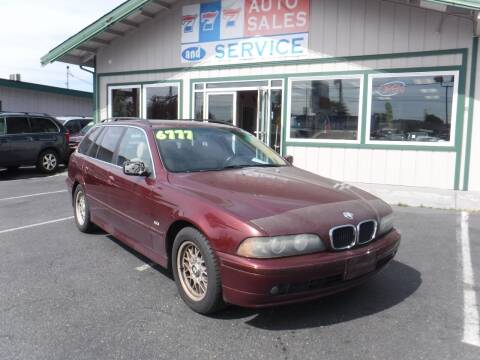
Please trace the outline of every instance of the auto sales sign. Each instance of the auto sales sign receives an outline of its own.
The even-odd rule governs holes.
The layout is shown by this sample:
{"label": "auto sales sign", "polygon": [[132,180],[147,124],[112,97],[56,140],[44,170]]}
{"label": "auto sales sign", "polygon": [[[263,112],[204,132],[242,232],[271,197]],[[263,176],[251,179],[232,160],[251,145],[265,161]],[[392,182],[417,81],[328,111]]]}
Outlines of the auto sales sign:
{"label": "auto sales sign", "polygon": [[182,12],[182,41],[181,58],[183,63],[195,63],[213,57],[217,62],[262,59],[269,59],[305,55],[308,47],[310,0],[222,0],[213,2],[183,6]]}

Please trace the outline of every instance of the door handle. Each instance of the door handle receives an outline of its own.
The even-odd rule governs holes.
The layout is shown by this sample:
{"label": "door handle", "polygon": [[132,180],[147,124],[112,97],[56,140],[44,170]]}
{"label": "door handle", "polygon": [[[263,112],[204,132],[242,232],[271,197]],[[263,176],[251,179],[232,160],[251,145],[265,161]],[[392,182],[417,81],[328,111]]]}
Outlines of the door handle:
{"label": "door handle", "polygon": [[110,175],[108,177],[108,183],[111,184],[115,182],[115,180],[114,176]]}

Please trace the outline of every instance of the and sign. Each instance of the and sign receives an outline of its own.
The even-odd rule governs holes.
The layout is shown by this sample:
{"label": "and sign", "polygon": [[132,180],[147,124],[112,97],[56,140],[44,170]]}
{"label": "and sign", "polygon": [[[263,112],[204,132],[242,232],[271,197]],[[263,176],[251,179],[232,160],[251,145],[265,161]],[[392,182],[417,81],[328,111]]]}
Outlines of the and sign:
{"label": "and sign", "polygon": [[183,6],[182,15],[182,42],[181,57],[183,63],[193,63],[212,57],[219,61],[260,59],[302,55],[306,54],[308,46],[309,16],[310,0],[222,0],[213,2]]}

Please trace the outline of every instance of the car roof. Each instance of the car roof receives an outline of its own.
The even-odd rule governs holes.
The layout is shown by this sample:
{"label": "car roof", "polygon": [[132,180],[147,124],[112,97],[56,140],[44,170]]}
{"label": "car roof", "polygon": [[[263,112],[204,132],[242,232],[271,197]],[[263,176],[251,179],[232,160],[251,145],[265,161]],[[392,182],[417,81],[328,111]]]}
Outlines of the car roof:
{"label": "car roof", "polygon": [[61,121],[65,121],[76,120],[93,120],[93,118],[92,117],[78,116],[57,116],[56,119]]}
{"label": "car roof", "polygon": [[11,112],[3,111],[5,112],[0,111],[0,116],[36,116],[47,117],[52,118],[52,116],[48,114],[44,113],[28,112]]}

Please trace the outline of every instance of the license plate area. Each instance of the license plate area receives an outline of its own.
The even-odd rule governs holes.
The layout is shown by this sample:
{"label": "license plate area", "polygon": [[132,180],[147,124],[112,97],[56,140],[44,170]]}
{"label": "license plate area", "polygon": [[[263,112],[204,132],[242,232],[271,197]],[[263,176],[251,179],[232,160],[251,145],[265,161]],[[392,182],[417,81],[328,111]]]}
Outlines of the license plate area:
{"label": "license plate area", "polygon": [[372,253],[361,256],[353,258],[347,261],[344,279],[349,280],[359,277],[375,270],[377,261],[376,253]]}

